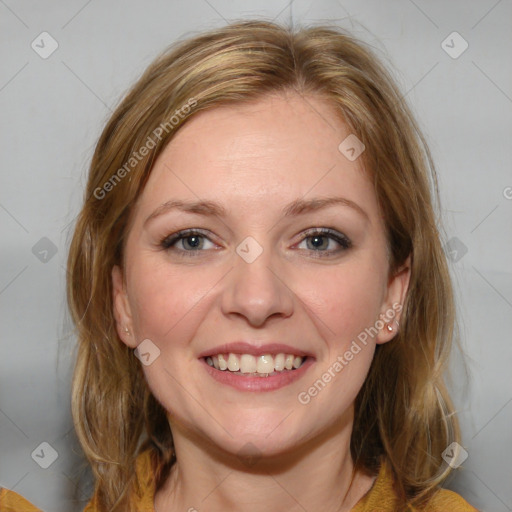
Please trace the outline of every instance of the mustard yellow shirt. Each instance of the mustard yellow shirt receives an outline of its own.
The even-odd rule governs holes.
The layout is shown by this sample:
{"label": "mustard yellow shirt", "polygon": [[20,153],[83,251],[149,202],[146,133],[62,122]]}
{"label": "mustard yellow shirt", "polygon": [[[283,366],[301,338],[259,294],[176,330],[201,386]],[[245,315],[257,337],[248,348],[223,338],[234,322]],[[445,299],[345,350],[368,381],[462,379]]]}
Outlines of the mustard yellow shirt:
{"label": "mustard yellow shirt", "polygon": [[[392,487],[393,479],[386,463],[383,463],[371,489],[361,499],[352,510],[352,512],[396,512],[396,498]],[[142,483],[143,495],[134,497],[139,512],[155,512],[153,505],[155,490],[152,474],[149,452],[147,450],[138,457],[136,465],[137,478]],[[449,490],[440,489],[430,501],[428,505],[419,512],[479,512],[459,495]],[[12,491],[0,489],[0,512],[44,512],[31,504],[19,495]],[[88,503],[83,512],[97,512],[96,496],[93,496],[92,500]]]}

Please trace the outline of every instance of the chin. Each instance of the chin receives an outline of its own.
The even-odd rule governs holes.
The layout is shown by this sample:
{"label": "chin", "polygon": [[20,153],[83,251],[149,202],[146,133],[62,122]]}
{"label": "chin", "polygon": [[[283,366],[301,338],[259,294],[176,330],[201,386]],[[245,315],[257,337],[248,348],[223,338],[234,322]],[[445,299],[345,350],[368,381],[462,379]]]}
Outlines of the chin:
{"label": "chin", "polygon": [[283,457],[291,453],[294,453],[298,443],[286,435],[272,437],[267,434],[259,436],[249,436],[247,435],[234,438],[219,440],[217,446],[228,456],[234,457],[235,461],[250,466],[256,465],[257,461],[261,465],[266,459],[275,464],[276,459]]}
{"label": "chin", "polygon": [[300,421],[293,412],[285,411],[263,413],[257,410],[253,410],[246,416],[241,413],[234,422],[228,423],[227,431],[221,430],[213,432],[202,431],[208,439],[221,450],[242,459],[247,458],[252,459],[270,457],[277,457],[291,453],[299,446],[315,435],[316,428],[312,425],[308,427],[306,420]]}

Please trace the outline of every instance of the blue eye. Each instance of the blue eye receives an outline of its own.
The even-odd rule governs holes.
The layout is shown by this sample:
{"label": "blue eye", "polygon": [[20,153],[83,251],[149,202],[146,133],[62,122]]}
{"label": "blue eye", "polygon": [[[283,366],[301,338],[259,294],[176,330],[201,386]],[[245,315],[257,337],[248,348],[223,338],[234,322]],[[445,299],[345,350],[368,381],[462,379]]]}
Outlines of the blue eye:
{"label": "blue eye", "polygon": [[[328,228],[313,228],[305,232],[306,235],[300,243],[306,242],[306,250],[318,253],[319,256],[330,255],[344,251],[352,247],[352,243],[349,238],[343,234]],[[332,249],[329,249],[330,242],[334,242],[340,247]]]}
{"label": "blue eye", "polygon": [[[348,237],[341,233],[329,228],[313,228],[306,231],[305,236],[301,241],[299,245],[305,242],[307,246],[305,250],[315,253],[319,257],[330,256],[346,250],[352,247],[352,243]],[[205,232],[199,229],[187,229],[170,235],[161,241],[160,246],[166,250],[171,250],[180,253],[185,256],[197,256],[205,250],[210,250],[215,248],[215,244],[209,239]],[[336,244],[339,247],[329,247]]]}
{"label": "blue eye", "polygon": [[[205,248],[205,239],[213,245],[213,244],[201,230],[191,229],[187,229],[173,234],[162,240],[161,245],[163,248],[168,250],[173,249],[177,250],[183,253],[190,253],[186,255],[196,255],[191,253],[198,253]],[[181,243],[182,247],[175,247]]]}

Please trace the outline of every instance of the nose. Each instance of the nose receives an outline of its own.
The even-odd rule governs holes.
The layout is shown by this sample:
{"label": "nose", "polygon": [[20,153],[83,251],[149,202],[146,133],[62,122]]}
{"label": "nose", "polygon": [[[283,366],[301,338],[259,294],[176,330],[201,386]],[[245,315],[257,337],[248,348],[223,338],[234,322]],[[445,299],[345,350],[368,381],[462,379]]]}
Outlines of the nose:
{"label": "nose", "polygon": [[269,317],[281,317],[285,318],[291,316],[293,312],[294,294],[284,275],[284,271],[277,265],[272,265],[272,256],[270,250],[265,250],[255,261],[248,263],[236,255],[235,266],[232,271],[228,274],[222,296],[222,310],[225,315],[237,315],[245,318],[248,323],[255,327],[263,326]]}

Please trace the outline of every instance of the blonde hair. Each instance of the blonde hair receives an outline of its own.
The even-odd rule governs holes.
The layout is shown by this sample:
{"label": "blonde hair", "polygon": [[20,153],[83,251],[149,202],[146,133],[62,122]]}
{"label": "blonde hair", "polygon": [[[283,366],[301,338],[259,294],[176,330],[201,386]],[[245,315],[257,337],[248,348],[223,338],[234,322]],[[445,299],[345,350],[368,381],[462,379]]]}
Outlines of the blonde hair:
{"label": "blonde hair", "polygon": [[375,474],[383,456],[395,475],[397,496],[403,509],[426,502],[452,469],[442,461],[441,454],[451,442],[460,440],[459,426],[442,377],[450,350],[455,326],[451,284],[432,202],[437,198],[437,184],[429,151],[413,117],[389,75],[369,49],[337,28],[315,27],[292,30],[269,22],[252,21],[233,24],[181,42],[154,61],[131,89],[107,123],[97,145],[90,168],[84,203],[76,225],[68,259],[68,302],[77,331],[78,351],[72,387],[72,410],[76,432],[95,476],[98,511],[130,510],[130,493],[138,491],[134,472],[136,455],[147,449],[151,451],[158,489],[164,482],[175,460],[172,437],[165,410],[151,394],[137,358],[117,335],[112,302],[111,269],[123,263],[123,243],[133,206],[145,185],[156,158],[180,128],[198,112],[222,105],[254,101],[266,94],[291,91],[324,99],[367,147],[362,157],[384,215],[390,252],[390,273],[395,272],[411,255],[411,276],[397,337],[388,343],[378,346],[367,378],[357,397],[351,451],[356,468]]}

